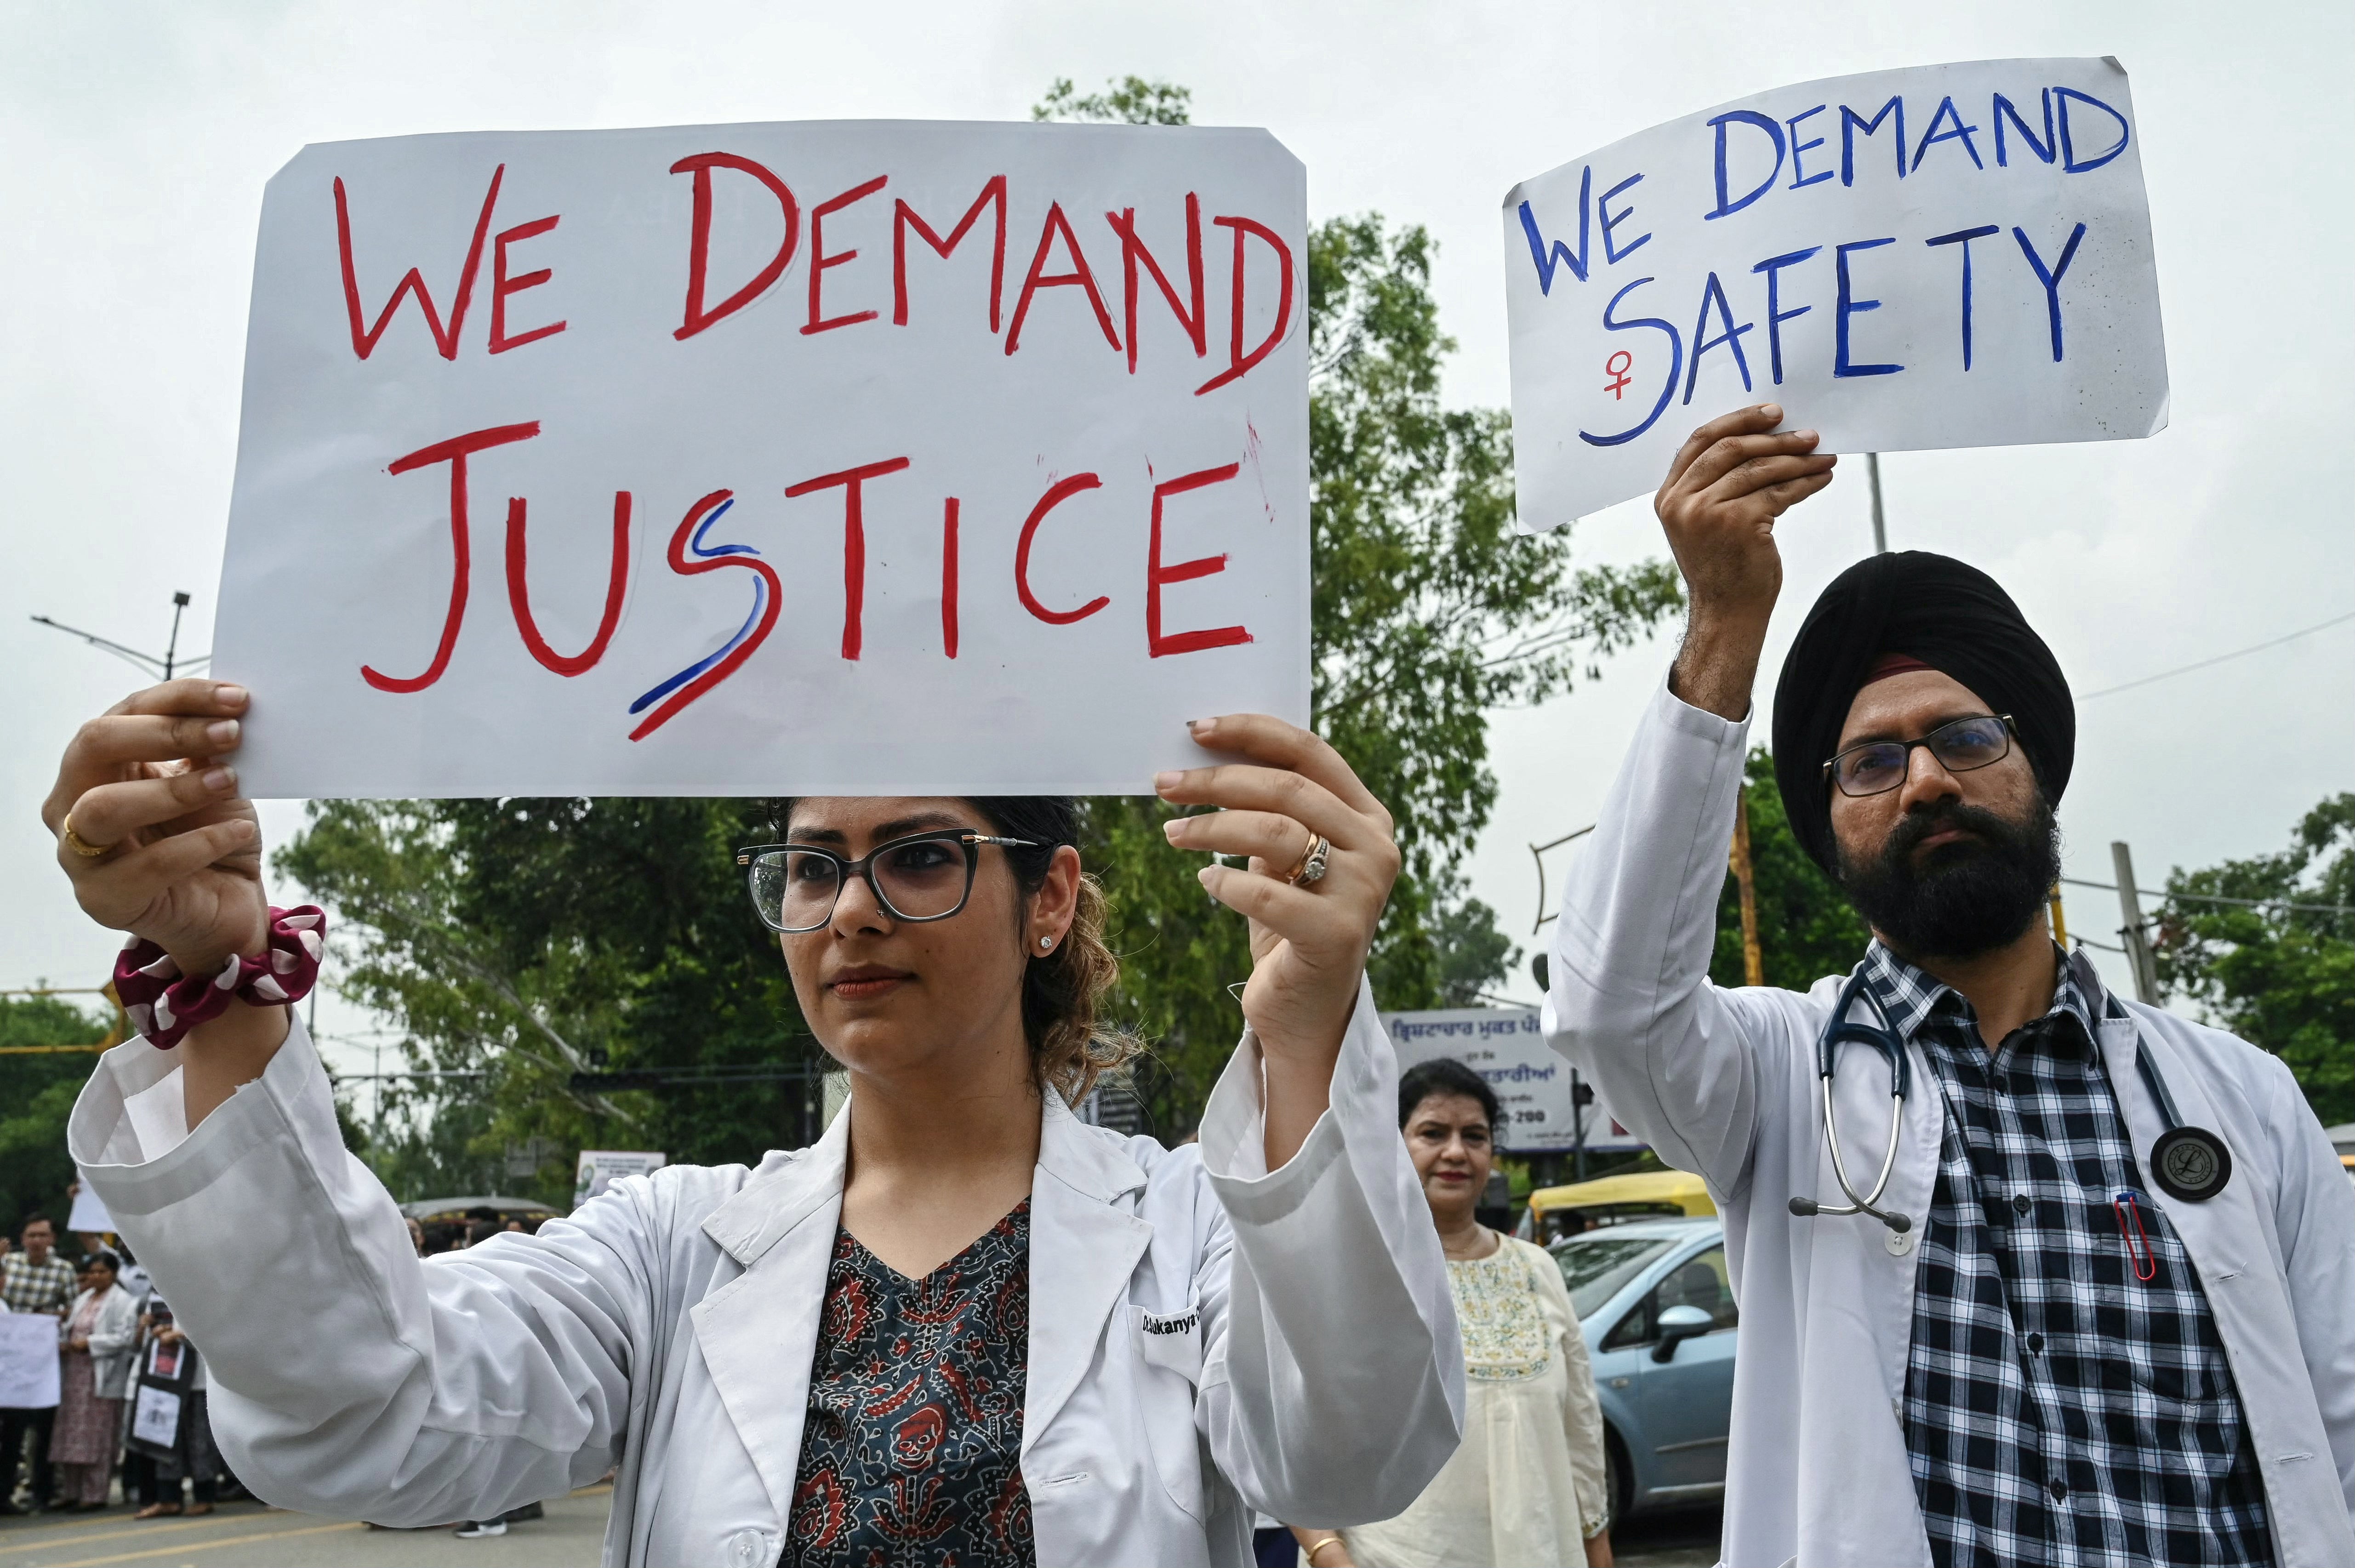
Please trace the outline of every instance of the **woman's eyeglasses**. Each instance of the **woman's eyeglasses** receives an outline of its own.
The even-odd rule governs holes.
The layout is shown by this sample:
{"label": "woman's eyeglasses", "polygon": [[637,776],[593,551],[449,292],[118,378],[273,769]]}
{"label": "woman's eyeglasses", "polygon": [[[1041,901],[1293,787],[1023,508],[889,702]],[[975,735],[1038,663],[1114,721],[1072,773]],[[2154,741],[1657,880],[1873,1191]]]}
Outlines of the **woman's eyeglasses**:
{"label": "woman's eyeglasses", "polygon": [[1957,773],[1988,766],[2006,758],[2011,747],[2012,719],[2010,715],[1980,715],[1953,720],[1912,741],[1871,741],[1844,750],[1823,764],[1824,773],[1850,797],[1870,796],[1898,788],[1908,776],[1912,749],[1925,746],[1946,771]]}
{"label": "woman's eyeglasses", "polygon": [[818,930],[830,922],[842,890],[852,878],[865,879],[882,910],[897,920],[916,923],[943,920],[960,912],[970,895],[981,846],[1036,848],[1034,841],[983,835],[967,829],[946,829],[909,836],[876,847],[867,857],[854,860],[816,846],[788,844],[745,847],[735,851],[736,864],[746,869],[749,889],[756,912],[770,929],[787,934]]}

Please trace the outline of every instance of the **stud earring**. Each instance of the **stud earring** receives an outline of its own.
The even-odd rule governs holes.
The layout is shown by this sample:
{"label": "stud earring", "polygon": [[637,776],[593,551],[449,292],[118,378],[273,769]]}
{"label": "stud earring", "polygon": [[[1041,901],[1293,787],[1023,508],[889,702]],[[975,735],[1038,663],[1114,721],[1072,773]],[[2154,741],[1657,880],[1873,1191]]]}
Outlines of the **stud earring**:
{"label": "stud earring", "polygon": [[1053,945],[1053,938],[1050,936],[1041,936],[1039,940],[1039,945],[1042,951],[1050,950]]}

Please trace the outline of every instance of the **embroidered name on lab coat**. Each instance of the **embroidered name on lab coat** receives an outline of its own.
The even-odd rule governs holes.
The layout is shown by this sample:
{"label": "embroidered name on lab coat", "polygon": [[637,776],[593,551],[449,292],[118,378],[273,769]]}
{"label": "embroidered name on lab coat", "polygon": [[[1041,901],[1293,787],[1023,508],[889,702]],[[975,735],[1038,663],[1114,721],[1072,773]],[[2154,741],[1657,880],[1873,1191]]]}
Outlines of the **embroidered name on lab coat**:
{"label": "embroidered name on lab coat", "polygon": [[1198,1386],[1202,1361],[1199,1310],[1168,1315],[1155,1314],[1139,1307],[1132,1308],[1144,1358],[1147,1364],[1170,1370]]}

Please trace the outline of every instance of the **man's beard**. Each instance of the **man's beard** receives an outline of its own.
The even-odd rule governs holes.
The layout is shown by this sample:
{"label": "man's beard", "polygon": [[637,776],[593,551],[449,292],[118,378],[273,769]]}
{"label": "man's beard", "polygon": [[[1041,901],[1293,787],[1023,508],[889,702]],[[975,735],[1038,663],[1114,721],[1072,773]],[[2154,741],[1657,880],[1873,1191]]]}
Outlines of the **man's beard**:
{"label": "man's beard", "polygon": [[[1909,957],[1970,958],[2007,945],[2027,931],[2059,877],[2059,834],[2051,806],[2040,789],[2026,820],[2018,822],[1988,810],[1946,801],[1907,814],[1891,831],[1879,856],[1859,864],[1842,848],[1838,854],[1838,883],[1861,915],[1892,947]],[[1977,835],[1940,846],[1917,865],[1913,851],[1923,839],[1949,827]]]}

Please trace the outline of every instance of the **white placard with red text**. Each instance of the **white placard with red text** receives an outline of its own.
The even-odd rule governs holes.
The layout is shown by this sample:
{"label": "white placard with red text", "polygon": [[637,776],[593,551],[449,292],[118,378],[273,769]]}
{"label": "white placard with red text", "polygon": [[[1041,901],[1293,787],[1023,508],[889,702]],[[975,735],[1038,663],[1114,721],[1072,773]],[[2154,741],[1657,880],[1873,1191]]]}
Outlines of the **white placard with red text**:
{"label": "white placard with red text", "polygon": [[257,796],[1141,792],[1156,769],[1199,761],[1183,720],[1253,709],[1306,722],[1308,687],[1305,216],[1303,166],[1264,131],[944,123],[805,123],[612,131],[421,136],[308,146],[271,181],[263,204],[214,672],[255,691],[240,768]]}

